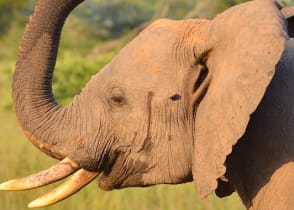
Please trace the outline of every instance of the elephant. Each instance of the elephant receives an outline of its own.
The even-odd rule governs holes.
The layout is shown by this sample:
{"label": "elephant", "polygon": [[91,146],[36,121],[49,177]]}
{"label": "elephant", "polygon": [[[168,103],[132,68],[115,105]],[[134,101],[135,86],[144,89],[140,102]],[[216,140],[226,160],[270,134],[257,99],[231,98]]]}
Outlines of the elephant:
{"label": "elephant", "polygon": [[105,191],[130,187],[142,187],[161,184],[177,184],[193,182],[200,197],[204,198],[215,191],[219,197],[227,196],[236,191],[247,209],[277,209],[289,210],[294,208],[294,95],[294,49],[292,16],[294,9],[284,7],[274,0],[256,0],[247,2],[228,9],[211,20],[198,19],[178,20],[162,19],[156,20],[125,46],[110,63],[90,79],[79,95],[75,96],[72,102],[67,105],[60,105],[55,101],[52,91],[52,78],[58,51],[60,36],[66,17],[84,0],[40,0],[37,4],[24,33],[16,65],[13,84],[14,109],[18,120],[26,136],[39,150],[61,161],[49,169],[29,176],[9,181],[0,185],[0,190],[24,190],[43,186],[72,175],[63,185],[30,203],[28,207],[38,207],[50,205],[66,198],[99,176],[99,187]]}

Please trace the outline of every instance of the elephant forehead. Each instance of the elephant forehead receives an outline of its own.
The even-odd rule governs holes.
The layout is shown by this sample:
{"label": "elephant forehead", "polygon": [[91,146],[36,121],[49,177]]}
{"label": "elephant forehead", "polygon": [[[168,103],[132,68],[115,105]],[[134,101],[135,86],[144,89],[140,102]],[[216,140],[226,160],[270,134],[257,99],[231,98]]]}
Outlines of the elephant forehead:
{"label": "elephant forehead", "polygon": [[141,66],[142,70],[146,71],[150,73],[158,73],[164,69],[164,67],[168,67],[172,63],[171,59],[173,54],[174,45],[176,38],[176,32],[172,31],[167,28],[156,28],[151,30],[146,30],[146,32],[141,33],[138,37],[127,46],[124,53],[137,65],[135,66]]}
{"label": "elephant forehead", "polygon": [[110,71],[116,72],[111,74],[113,79],[117,80],[124,84],[125,84],[139,88],[147,88],[151,87],[160,88],[165,88],[173,86],[180,81],[182,76],[179,71],[176,71],[175,65],[172,65],[172,61],[167,62],[169,58],[149,59],[146,62],[141,60],[150,55],[144,52],[139,52],[143,54],[138,55],[134,52],[134,57],[130,56],[130,62],[126,62],[125,60],[121,61],[115,62]]}
{"label": "elephant forehead", "polygon": [[172,50],[172,45],[175,39],[175,33],[171,33],[166,29],[162,29],[156,28],[152,30],[146,29],[142,32],[124,47],[120,51],[114,58],[110,64],[106,66],[107,71],[110,69],[118,71],[122,68],[125,72],[125,68],[137,70],[139,66],[147,66],[151,64],[159,63],[163,61],[163,58],[168,58]]}
{"label": "elephant forehead", "polygon": [[142,32],[133,40],[121,50],[108,66],[104,69],[103,73],[105,80],[109,81],[110,79],[121,84],[130,86],[141,89],[155,89],[158,91],[159,89],[168,90],[173,89],[173,87],[180,87],[184,78],[187,68],[182,66],[178,65],[175,52],[176,52],[179,41],[179,31],[180,25],[173,23],[178,23],[177,21],[161,20],[162,21],[157,21]]}

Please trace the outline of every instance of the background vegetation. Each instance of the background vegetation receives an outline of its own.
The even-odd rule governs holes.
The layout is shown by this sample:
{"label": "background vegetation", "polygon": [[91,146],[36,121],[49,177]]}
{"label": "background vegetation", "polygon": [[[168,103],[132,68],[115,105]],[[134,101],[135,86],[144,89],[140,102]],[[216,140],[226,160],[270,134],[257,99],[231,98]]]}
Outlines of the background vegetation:
{"label": "background vegetation", "polygon": [[[63,33],[53,84],[54,93],[58,101],[64,104],[71,100],[72,96],[78,93],[92,75],[98,72],[104,65],[110,61],[115,54],[147,24],[152,20],[164,17],[177,19],[190,18],[211,18],[228,7],[246,0],[121,0],[88,0],[75,10],[66,23]],[[12,109],[11,88],[15,61],[25,25],[37,0],[0,0],[0,162],[0,182],[15,177],[23,176],[48,167],[56,162],[38,151],[25,138],[16,122]],[[206,200],[200,201],[192,183],[175,186],[169,186],[165,185],[142,189],[128,189],[110,192],[103,192],[97,188],[97,184],[93,182],[79,193],[71,198],[61,203],[46,209],[89,209],[104,209],[153,210],[162,209],[167,210],[180,209],[191,210],[230,209],[239,210],[244,209],[236,194],[227,198],[219,199],[214,195],[209,196]],[[25,209],[26,203],[54,186],[32,191],[15,193],[7,192],[0,192],[0,209],[7,210],[14,210]],[[293,0],[287,0],[282,3],[289,5],[293,4]]]}

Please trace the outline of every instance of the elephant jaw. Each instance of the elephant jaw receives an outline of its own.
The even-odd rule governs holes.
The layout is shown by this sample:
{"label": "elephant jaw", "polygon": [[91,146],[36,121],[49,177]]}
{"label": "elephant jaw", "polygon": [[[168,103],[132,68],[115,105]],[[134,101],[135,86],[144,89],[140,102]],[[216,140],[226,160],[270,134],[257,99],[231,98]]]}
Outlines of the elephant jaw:
{"label": "elephant jaw", "polygon": [[75,162],[68,158],[65,159],[48,169],[35,174],[31,175],[21,178],[8,181],[4,183],[0,184],[0,190],[13,191],[18,191],[32,189],[44,186],[55,182],[65,178],[70,175],[73,174],[66,182],[50,192],[38,198],[30,203],[27,207],[34,208],[48,206],[56,203],[63,200],[77,192],[97,177],[101,172],[91,172],[80,168]]}

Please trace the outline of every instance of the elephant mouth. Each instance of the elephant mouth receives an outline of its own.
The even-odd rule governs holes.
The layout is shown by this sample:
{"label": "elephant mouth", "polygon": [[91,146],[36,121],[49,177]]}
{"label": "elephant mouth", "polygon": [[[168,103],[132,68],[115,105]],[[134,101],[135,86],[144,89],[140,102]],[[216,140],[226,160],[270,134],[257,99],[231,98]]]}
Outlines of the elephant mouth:
{"label": "elephant mouth", "polygon": [[34,174],[24,177],[8,181],[4,183],[0,184],[0,190],[13,191],[19,191],[33,189],[45,186],[53,183],[72,175],[68,180],[58,187],[53,190],[29,203],[28,208],[34,208],[43,207],[51,205],[63,200],[72,195],[80,190],[92,181],[98,176],[99,176],[100,172],[92,172],[81,168],[73,161],[69,158],[66,158],[61,161],[52,167],[38,173]]}
{"label": "elephant mouth", "polygon": [[107,166],[103,169],[103,173],[99,177],[99,186],[102,190],[109,191],[115,189],[120,189],[130,187],[144,187],[153,185],[156,183],[149,183],[145,178],[144,180],[144,175],[151,173],[157,164],[146,161],[146,157],[136,154],[134,154],[130,151],[121,151],[116,153],[115,158],[111,161],[107,161]]}

